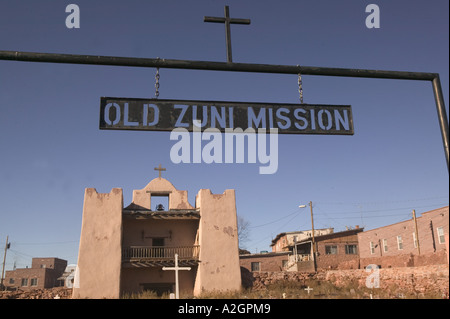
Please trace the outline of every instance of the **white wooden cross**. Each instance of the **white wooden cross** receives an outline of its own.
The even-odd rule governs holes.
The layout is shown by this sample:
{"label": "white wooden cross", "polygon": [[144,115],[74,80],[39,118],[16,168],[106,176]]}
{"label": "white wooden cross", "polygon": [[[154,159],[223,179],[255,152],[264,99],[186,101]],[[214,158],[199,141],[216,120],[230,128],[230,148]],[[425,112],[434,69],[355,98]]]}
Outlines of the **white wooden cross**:
{"label": "white wooden cross", "polygon": [[173,267],[164,267],[161,269],[165,271],[167,270],[171,271],[175,271],[175,298],[178,299],[179,299],[179,286],[178,271],[181,270],[187,270],[187,271],[191,270],[191,267],[179,267],[178,264],[178,254],[175,254],[175,266]]}
{"label": "white wooden cross", "polygon": [[303,290],[307,290],[309,296],[310,292],[310,291],[314,290],[312,289],[314,288],[310,288],[309,286]]}

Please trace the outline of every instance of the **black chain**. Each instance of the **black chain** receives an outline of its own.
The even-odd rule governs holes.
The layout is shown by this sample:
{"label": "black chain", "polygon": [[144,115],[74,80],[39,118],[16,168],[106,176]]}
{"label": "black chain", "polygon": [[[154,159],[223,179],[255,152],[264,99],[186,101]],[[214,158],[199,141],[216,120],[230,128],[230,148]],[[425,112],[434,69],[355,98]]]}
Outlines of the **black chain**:
{"label": "black chain", "polygon": [[158,98],[159,96],[159,86],[160,88],[159,79],[160,79],[159,68],[156,69],[155,82],[155,98]]}
{"label": "black chain", "polygon": [[303,104],[303,96],[302,79],[300,72],[298,75],[298,88],[300,100],[300,103]]}

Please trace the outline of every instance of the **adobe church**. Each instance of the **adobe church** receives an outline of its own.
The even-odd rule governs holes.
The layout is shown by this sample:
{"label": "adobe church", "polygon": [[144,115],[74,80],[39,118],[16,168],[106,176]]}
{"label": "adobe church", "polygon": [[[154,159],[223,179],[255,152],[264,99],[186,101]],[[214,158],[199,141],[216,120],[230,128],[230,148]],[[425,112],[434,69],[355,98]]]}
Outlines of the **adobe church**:
{"label": "adobe church", "polygon": [[[110,193],[99,193],[93,188],[85,189],[81,234],[79,247],[78,266],[73,292],[73,298],[119,298],[125,294],[138,293],[147,290],[154,291],[159,294],[175,292],[175,272],[168,269],[175,267],[175,254],[178,258],[178,266],[185,269],[178,272],[179,292],[197,296],[204,292],[219,291],[232,291],[241,289],[241,278],[238,251],[237,216],[234,190],[227,190],[222,194],[212,194],[209,189],[201,189],[197,194],[194,208],[188,201],[187,191],[177,189],[167,180],[161,177],[161,166],[159,166],[159,176],[142,189],[134,190],[132,203],[125,208],[123,204],[123,193],[121,188],[113,188]],[[168,199],[168,207],[151,205],[156,201],[161,197]]]}

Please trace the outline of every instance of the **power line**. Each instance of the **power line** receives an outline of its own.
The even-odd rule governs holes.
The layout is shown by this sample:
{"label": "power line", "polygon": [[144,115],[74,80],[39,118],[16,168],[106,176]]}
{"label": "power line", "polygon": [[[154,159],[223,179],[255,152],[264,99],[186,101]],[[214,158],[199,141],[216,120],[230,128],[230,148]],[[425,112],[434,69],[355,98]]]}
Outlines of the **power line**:
{"label": "power line", "polygon": [[21,255],[27,257],[34,258],[34,256],[29,255],[25,253],[23,253],[13,249],[10,249],[10,251],[15,253],[16,254]]}
{"label": "power line", "polygon": [[[272,237],[270,236],[265,236],[265,237],[255,242],[249,242],[252,243],[254,245],[256,245]],[[277,232],[282,228],[286,226],[288,224],[296,217],[298,216],[294,216],[294,217],[284,224],[275,230],[275,232]],[[304,223],[300,224],[302,225],[306,224]]]}
{"label": "power line", "polygon": [[429,205],[421,206],[414,206],[398,208],[384,209],[380,209],[367,211],[363,211],[343,212],[330,212],[330,214],[355,214],[368,213],[383,212],[400,210],[411,209],[423,208],[437,206],[448,205],[448,203],[440,203],[438,204]]}
{"label": "power line", "polygon": [[250,228],[256,228],[272,224],[280,221],[297,213],[300,213],[300,210],[298,209],[297,208],[295,212],[294,210],[294,212],[277,219],[273,221],[264,224],[253,226],[248,227]]}
{"label": "power line", "polygon": [[403,200],[387,201],[366,202],[323,202],[319,201],[320,204],[329,205],[369,205],[390,204],[397,203],[412,202],[423,201],[440,199],[445,198],[449,198],[448,194],[447,196],[430,197],[426,198],[414,199]]}
{"label": "power line", "polygon": [[51,245],[66,244],[79,243],[79,241],[67,241],[63,242],[51,242],[33,243],[21,243],[13,242],[14,245]]}
{"label": "power line", "polygon": [[[402,214],[396,214],[382,215],[368,216],[363,217],[365,218],[375,218],[386,217],[403,216],[406,214],[404,213]],[[358,219],[362,218],[360,216],[350,217],[335,217],[331,218],[323,216],[318,216],[317,219],[327,218],[330,219]]]}

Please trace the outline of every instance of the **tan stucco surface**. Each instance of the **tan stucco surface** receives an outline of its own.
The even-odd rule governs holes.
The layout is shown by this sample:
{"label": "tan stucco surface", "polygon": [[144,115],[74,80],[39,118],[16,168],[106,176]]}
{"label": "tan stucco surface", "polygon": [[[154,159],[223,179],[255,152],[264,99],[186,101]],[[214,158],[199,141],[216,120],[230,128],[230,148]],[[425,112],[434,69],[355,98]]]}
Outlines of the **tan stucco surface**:
{"label": "tan stucco surface", "polygon": [[133,198],[132,202],[137,205],[141,206],[148,209],[151,209],[151,194],[169,194],[169,210],[184,209],[193,209],[193,207],[189,204],[188,199],[187,191],[178,190],[167,180],[163,178],[155,178],[148,184],[142,189],[133,191]]}
{"label": "tan stucco surface", "polygon": [[[105,194],[98,193],[94,188],[86,188],[85,193],[77,273],[73,298],[120,298],[125,292],[138,292],[144,285],[158,283],[174,283],[174,273],[165,271],[154,265],[149,267],[140,262],[122,261],[122,249],[133,246],[142,247],[152,246],[153,238],[164,239],[164,248],[179,247],[193,247],[199,245],[196,249],[199,259],[198,265],[192,265],[191,271],[180,271],[180,291],[187,290],[199,297],[203,292],[237,290],[241,290],[241,280],[238,250],[237,221],[235,195],[234,190],[227,190],[222,194],[212,194],[209,189],[202,189],[197,194],[195,208],[189,204],[187,192],[178,190],[166,179],[160,177],[154,179],[142,189],[134,190],[132,204],[151,210],[151,196],[169,196],[169,208],[164,218],[152,217],[152,211],[146,218],[145,213],[138,218],[133,217],[133,209],[124,210],[122,189],[116,188]],[[199,220],[197,215],[189,215],[197,212],[201,215]],[[174,218],[169,217],[171,213],[175,213]]]}
{"label": "tan stucco surface", "polygon": [[94,299],[107,298],[118,298],[120,293],[120,279],[121,263],[122,219],[123,198],[122,189],[116,188],[112,189],[110,193],[99,193],[93,188],[87,188],[85,191],[81,235],[79,248],[77,278],[73,293],[73,298],[90,298]]}
{"label": "tan stucco surface", "polygon": [[206,291],[232,291],[241,289],[241,279],[238,248],[237,221],[235,199],[235,190],[227,190],[222,194],[212,194],[209,189],[203,189],[199,191],[196,200],[196,207],[200,209],[201,218],[199,228],[200,260],[194,290],[194,294],[197,296]]}

